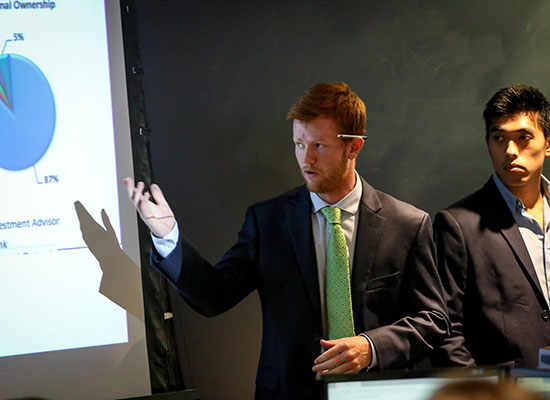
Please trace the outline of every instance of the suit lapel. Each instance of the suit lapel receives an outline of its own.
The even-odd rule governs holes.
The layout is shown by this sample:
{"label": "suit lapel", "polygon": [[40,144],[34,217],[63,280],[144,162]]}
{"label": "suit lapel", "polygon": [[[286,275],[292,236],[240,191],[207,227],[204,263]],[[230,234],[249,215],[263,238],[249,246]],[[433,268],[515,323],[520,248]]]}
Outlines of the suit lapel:
{"label": "suit lapel", "polygon": [[319,281],[317,269],[317,263],[313,239],[311,213],[311,201],[308,190],[303,186],[298,190],[296,194],[291,200],[291,208],[287,215],[289,228],[299,267],[301,271],[305,285],[315,310],[318,315],[320,321],[321,309],[320,300]]}
{"label": "suit lapel", "polygon": [[378,214],[383,207],[374,189],[366,181],[361,178],[363,187],[362,197],[359,209],[359,219],[357,227],[356,241],[351,283],[352,297],[352,302],[354,305],[354,316],[357,322],[359,309],[358,305],[362,304],[365,286],[373,264],[382,232],[385,222],[385,218]]}
{"label": "suit lapel", "polygon": [[491,177],[484,187],[488,201],[486,205],[487,209],[487,214],[489,219],[488,224],[491,229],[498,229],[513,252],[522,270],[529,278],[533,287],[537,289],[540,298],[545,302],[544,298],[535,269],[532,263],[529,253],[513,216],[510,210],[496,186],[492,177]]}

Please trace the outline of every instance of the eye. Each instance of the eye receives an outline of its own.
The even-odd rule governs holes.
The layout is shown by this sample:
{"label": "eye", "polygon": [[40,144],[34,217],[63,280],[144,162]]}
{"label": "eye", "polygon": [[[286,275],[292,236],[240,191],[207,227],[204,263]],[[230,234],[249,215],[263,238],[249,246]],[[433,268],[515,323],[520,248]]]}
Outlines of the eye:
{"label": "eye", "polygon": [[325,144],[319,143],[315,143],[315,147],[319,149],[321,149],[327,146],[323,145]]}
{"label": "eye", "polygon": [[523,141],[527,141],[531,139],[530,135],[526,134],[523,134],[519,136],[519,139]]}
{"label": "eye", "polygon": [[496,142],[502,142],[503,140],[503,136],[499,134],[494,134],[491,136],[491,140],[495,141]]}
{"label": "eye", "polygon": [[304,148],[304,144],[300,142],[295,142],[295,146],[299,149],[303,149]]}

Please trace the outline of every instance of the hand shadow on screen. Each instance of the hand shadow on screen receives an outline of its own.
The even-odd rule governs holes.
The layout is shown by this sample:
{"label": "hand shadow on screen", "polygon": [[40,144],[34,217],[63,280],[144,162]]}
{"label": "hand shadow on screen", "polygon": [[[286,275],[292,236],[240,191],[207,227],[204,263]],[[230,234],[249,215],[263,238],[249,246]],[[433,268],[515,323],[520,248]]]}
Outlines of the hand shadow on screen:
{"label": "hand shadow on screen", "polygon": [[144,322],[141,277],[141,269],[120,247],[116,234],[104,209],[101,212],[102,220],[105,228],[95,221],[85,208],[80,201],[75,201],[75,207],[80,223],[80,227],[84,241],[91,252],[98,261],[103,272],[99,292],[142,322]]}

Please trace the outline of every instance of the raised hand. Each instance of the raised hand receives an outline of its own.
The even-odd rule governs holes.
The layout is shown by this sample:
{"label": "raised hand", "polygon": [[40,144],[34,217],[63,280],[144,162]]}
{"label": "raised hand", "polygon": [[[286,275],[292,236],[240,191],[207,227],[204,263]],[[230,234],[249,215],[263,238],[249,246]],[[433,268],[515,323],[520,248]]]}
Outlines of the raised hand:
{"label": "raised hand", "polygon": [[170,233],[175,224],[175,217],[162,192],[159,186],[155,184],[151,184],[150,192],[143,192],[145,186],[143,182],[139,182],[135,186],[132,178],[128,177],[123,179],[125,185],[127,190],[129,199],[131,200],[143,221],[157,237],[163,237]]}

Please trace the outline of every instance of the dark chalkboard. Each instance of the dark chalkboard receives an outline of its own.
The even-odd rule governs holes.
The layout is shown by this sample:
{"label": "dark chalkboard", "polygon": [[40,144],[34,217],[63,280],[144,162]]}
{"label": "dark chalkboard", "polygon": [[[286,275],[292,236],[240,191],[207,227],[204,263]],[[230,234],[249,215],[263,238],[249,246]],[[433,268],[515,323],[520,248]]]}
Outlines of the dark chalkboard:
{"label": "dark chalkboard", "polygon": [[[138,1],[146,100],[152,139],[153,172],[174,209],[183,230],[210,261],[217,261],[235,239],[247,206],[301,184],[291,141],[291,123],[284,119],[290,105],[308,86],[321,81],[346,81],[363,99],[367,105],[369,139],[359,158],[358,170],[372,185],[433,214],[481,186],[493,170],[485,148],[482,112],[485,103],[498,88],[517,83],[531,84],[550,96],[550,23],[550,2],[543,0],[519,1],[412,1],[212,1]],[[230,312],[209,321],[179,304],[177,314],[187,351],[185,360],[191,368],[191,384],[199,387],[203,399],[252,398],[262,322],[256,294]]]}

